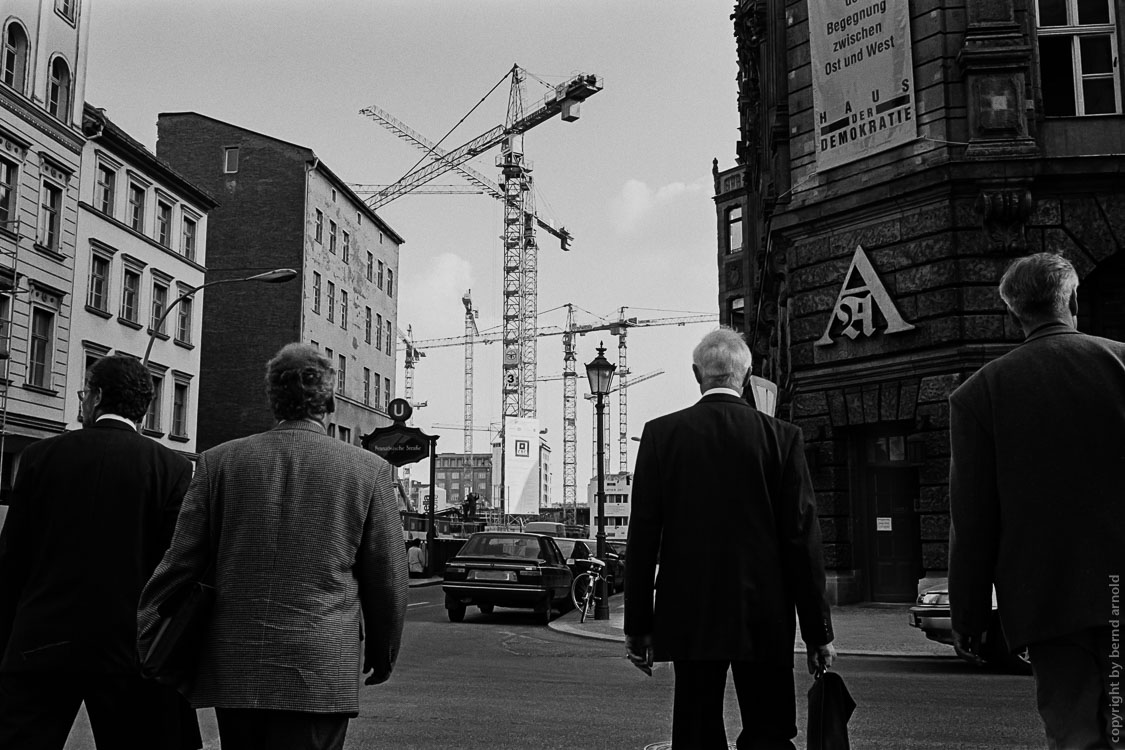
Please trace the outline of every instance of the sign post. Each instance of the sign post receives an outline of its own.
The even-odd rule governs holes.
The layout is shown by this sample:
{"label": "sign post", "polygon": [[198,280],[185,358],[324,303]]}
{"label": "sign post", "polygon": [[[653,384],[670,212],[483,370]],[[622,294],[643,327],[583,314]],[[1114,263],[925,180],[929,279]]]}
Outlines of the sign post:
{"label": "sign post", "polygon": [[387,410],[394,422],[393,426],[377,428],[360,439],[364,448],[382,457],[394,466],[399,467],[425,459],[430,458],[430,498],[428,514],[427,545],[425,572],[427,576],[433,574],[433,562],[435,533],[436,477],[436,448],[439,437],[422,432],[419,428],[405,426],[412,414],[412,406],[404,399],[397,398],[390,401]]}

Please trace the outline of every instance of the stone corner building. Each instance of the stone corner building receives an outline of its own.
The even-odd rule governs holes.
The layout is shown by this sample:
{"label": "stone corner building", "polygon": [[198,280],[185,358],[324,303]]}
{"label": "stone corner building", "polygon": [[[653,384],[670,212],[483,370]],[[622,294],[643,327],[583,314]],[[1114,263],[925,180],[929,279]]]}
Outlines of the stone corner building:
{"label": "stone corner building", "polygon": [[945,576],[948,532],[948,395],[970,374],[1020,341],[995,288],[1003,269],[1017,256],[1039,251],[1058,252],[1072,261],[1080,273],[1080,329],[1121,340],[1125,334],[1125,132],[1119,57],[1123,31],[1115,0],[853,0],[738,0],[732,16],[738,52],[740,130],[736,167],[714,172],[718,228],[719,305],[722,322],[743,331],[755,355],[755,372],[779,384],[778,415],[803,427],[821,515],[831,592],[837,602],[914,600],[920,580]]}

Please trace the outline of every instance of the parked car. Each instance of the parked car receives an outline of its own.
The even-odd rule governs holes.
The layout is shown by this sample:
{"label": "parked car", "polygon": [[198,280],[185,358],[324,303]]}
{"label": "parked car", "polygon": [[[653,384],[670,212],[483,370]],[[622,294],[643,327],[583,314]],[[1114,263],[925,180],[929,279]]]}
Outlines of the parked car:
{"label": "parked car", "polygon": [[[924,589],[918,597],[916,605],[909,610],[910,625],[920,629],[930,640],[953,645],[953,634],[947,584],[940,584]],[[997,610],[996,594],[993,589],[991,623],[984,637],[983,654],[986,662],[1016,673],[1032,674],[1030,661],[1026,647],[1015,653],[1010,651],[1001,626]]]}
{"label": "parked car", "polygon": [[[597,543],[595,539],[554,538],[554,540],[566,558],[567,564],[575,576],[589,569],[589,564],[585,561],[592,557],[596,557]],[[623,557],[607,539],[606,546],[606,554],[603,561],[606,565],[606,574],[610,594],[624,589],[625,572]]]}
{"label": "parked car", "polygon": [[517,532],[478,532],[471,535],[457,554],[446,562],[443,581],[446,608],[450,622],[462,622],[469,606],[476,605],[483,614],[491,614],[496,606],[533,609],[544,624],[550,621],[553,609],[568,602],[573,575],[554,539],[547,535]]}

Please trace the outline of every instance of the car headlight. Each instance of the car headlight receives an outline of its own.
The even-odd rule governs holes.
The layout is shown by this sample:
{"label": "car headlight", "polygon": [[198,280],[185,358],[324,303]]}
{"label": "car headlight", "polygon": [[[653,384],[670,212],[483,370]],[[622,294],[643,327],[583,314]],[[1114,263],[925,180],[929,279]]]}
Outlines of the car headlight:
{"label": "car headlight", "polygon": [[919,596],[918,601],[919,605],[938,606],[949,606],[949,596],[948,592],[942,591],[937,592],[926,592]]}

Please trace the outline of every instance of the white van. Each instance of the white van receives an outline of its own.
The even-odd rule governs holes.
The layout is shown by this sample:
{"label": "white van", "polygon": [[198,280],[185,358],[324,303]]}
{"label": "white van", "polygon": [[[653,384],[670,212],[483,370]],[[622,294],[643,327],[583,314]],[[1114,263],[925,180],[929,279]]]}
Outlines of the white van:
{"label": "white van", "polygon": [[529,533],[541,533],[556,537],[566,537],[566,529],[565,524],[558,522],[534,521],[523,524],[522,531]]}

